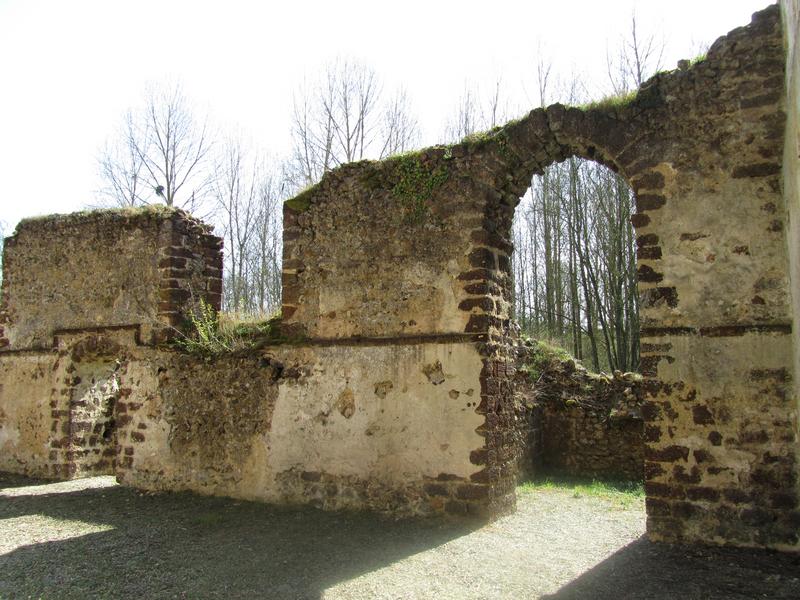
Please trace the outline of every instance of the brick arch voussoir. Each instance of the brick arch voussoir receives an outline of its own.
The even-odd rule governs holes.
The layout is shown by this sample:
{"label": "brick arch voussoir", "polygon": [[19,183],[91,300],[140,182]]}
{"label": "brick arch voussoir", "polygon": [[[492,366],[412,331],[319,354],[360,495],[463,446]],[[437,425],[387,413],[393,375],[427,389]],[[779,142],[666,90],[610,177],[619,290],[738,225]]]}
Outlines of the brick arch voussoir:
{"label": "brick arch voussoir", "polygon": [[525,189],[529,186],[531,177],[542,172],[544,168],[574,156],[595,161],[630,179],[629,165],[619,158],[636,141],[639,130],[627,118],[620,116],[614,108],[586,109],[555,104],[533,110],[525,118],[507,125],[503,131],[507,141],[506,146],[507,153],[513,153],[518,159],[518,164],[509,173],[517,186]]}
{"label": "brick arch voussoir", "polygon": [[[518,200],[530,186],[532,176],[543,172],[546,167],[573,157],[588,159],[603,165],[624,177],[635,192],[664,183],[653,162],[639,159],[640,142],[650,136],[643,135],[641,124],[611,108],[584,109],[555,104],[544,108],[537,108],[518,121],[512,121],[492,134],[491,141],[481,151],[478,161],[482,168],[475,180],[480,180],[484,188],[491,189],[493,193],[484,194],[484,217],[478,231],[474,231],[469,255],[470,271],[461,274],[464,291],[469,297],[462,309],[472,312],[464,332],[499,337],[507,336],[511,329],[510,309],[511,297],[511,256],[513,252],[511,225]],[[632,221],[635,226],[646,227],[649,221],[645,212],[659,199],[648,195]],[[657,250],[643,250],[644,254],[657,252]]]}

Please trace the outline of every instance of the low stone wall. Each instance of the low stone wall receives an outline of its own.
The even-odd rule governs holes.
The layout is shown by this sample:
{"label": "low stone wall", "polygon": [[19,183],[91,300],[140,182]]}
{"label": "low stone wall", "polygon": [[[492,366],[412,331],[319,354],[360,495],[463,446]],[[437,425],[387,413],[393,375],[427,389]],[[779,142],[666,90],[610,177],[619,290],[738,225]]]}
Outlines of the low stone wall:
{"label": "low stone wall", "polygon": [[641,411],[645,391],[641,376],[633,373],[596,374],[588,372],[583,366],[572,359],[536,342],[527,342],[519,346],[520,368],[519,387],[528,389],[524,393],[529,415],[523,426],[529,432],[527,450],[528,462],[534,474],[554,474],[571,476],[643,480],[644,451],[643,422]]}
{"label": "low stone wall", "polygon": [[399,514],[482,513],[491,490],[481,476],[485,442],[479,430],[484,422],[480,407],[482,358],[476,343],[440,340],[434,343],[351,342],[324,346],[286,345],[215,357],[194,356],[175,350],[138,344],[134,329],[63,334],[58,349],[46,352],[0,352],[0,407],[0,470],[57,478],[114,473],[121,483],[149,490],[182,490],[282,503],[310,503],[326,509],[365,508]]}
{"label": "low stone wall", "polygon": [[365,508],[411,514],[468,509],[462,503],[487,495],[483,486],[469,480],[481,468],[470,461],[470,453],[484,444],[476,430],[484,420],[476,413],[480,383],[480,357],[472,344],[442,344],[298,346],[272,347],[251,355],[222,357],[208,361],[177,353],[148,352],[128,364],[121,380],[121,402],[118,406],[118,439],[122,461],[116,472],[123,483],[149,489],[181,489],[282,503],[312,503],[328,509]]}
{"label": "low stone wall", "polygon": [[554,403],[547,403],[544,410],[542,427],[543,437],[540,460],[544,472],[591,478],[641,480],[643,476],[644,453],[643,422],[641,418],[617,418],[610,416],[606,408],[583,405],[571,406],[558,406]]}

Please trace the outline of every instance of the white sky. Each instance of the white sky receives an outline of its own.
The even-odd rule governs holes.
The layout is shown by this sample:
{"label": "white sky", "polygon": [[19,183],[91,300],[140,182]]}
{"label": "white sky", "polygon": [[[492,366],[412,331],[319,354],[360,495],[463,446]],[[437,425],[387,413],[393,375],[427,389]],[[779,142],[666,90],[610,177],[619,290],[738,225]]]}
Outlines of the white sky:
{"label": "white sky", "polygon": [[273,2],[153,0],[0,0],[0,216],[8,236],[21,216],[78,210],[93,202],[98,186],[96,160],[98,150],[118,125],[125,110],[140,101],[146,83],[178,79],[199,113],[207,111],[221,129],[241,129],[265,150],[281,155],[288,150],[292,93],[327,62],[337,57],[358,57],[376,70],[388,91],[404,85],[422,126],[425,145],[438,141],[447,118],[452,114],[467,80],[489,90],[498,76],[519,109],[536,107],[535,71],[539,48],[554,63],[553,73],[567,77],[578,72],[595,98],[606,94],[605,49],[615,47],[628,28],[634,5],[640,30],[665,37],[664,67],[673,69],[678,58],[688,58],[734,27],[747,24],[753,12],[767,6],[766,0],[554,0],[364,1],[346,0]]}

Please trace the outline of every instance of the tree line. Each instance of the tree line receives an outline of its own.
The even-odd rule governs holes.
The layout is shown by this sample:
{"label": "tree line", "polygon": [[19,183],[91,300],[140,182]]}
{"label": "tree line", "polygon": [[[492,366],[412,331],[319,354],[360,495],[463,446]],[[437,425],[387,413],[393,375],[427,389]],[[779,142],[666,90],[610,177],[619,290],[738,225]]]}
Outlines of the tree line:
{"label": "tree line", "polygon": [[[366,158],[382,158],[418,147],[424,138],[405,89],[387,92],[373,68],[350,59],[330,63],[315,80],[304,85],[295,95],[291,117],[291,149],[287,157],[268,156],[257,151],[240,136],[219,137],[204,119],[196,117],[179,86],[153,87],[146,92],[144,106],[123,116],[119,130],[99,155],[102,205],[134,206],[159,202],[185,209],[216,224],[225,241],[225,272],[224,309],[231,312],[266,315],[280,308],[282,201],[319,180],[325,172],[345,163]],[[633,194],[624,180],[603,166],[573,157],[534,177],[515,215],[513,268],[515,318],[524,332],[562,345],[595,369],[636,370],[639,352],[635,241],[629,218],[634,210]],[[517,112],[510,107],[524,105],[505,94],[499,78],[487,93],[467,84],[439,138],[445,144],[505,122]],[[659,67],[663,45],[640,35],[634,16],[629,32],[613,55],[609,52],[607,78],[613,94],[620,95],[635,89]],[[536,69],[537,101],[542,106],[557,101],[579,104],[588,96],[576,77],[554,83],[549,64],[541,60]]]}
{"label": "tree line", "polygon": [[295,96],[291,119],[292,146],[288,157],[266,156],[241,135],[219,136],[205,119],[198,118],[179,85],[151,86],[146,90],[142,107],[126,112],[118,129],[99,154],[98,163],[102,184],[98,205],[123,207],[162,203],[184,209],[214,224],[225,240],[224,288],[223,307],[228,312],[266,316],[280,307],[282,202],[320,179],[325,172],[345,163],[366,158],[381,158],[409,150],[419,143],[419,126],[412,114],[405,89],[386,94],[376,72],[365,64],[347,59],[330,63],[316,80],[302,87]]}

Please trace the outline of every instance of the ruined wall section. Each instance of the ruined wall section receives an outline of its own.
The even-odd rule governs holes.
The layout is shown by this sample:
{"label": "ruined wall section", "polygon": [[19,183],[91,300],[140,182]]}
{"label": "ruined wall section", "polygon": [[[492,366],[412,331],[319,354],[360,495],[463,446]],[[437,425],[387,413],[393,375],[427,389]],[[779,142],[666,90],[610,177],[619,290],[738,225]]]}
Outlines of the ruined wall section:
{"label": "ruined wall section", "polygon": [[[654,540],[700,540],[779,547],[797,546],[797,414],[792,379],[792,323],[787,270],[784,206],[780,185],[785,117],[783,99],[784,59],[778,6],[755,13],[752,23],[717,40],[705,59],[653,77],[629,102],[601,104],[583,109],[554,105],[485,135],[474,161],[473,175],[486,182],[494,177],[497,193],[484,210],[485,236],[503,244],[509,241],[513,199],[526,189],[531,174],[552,163],[574,155],[597,160],[623,174],[636,192],[637,213],[632,220],[637,232],[643,372],[650,397],[644,407],[647,442],[645,466],[649,533]],[[485,316],[483,330],[497,346],[485,387],[500,389],[508,360],[502,349],[509,322],[504,304],[495,302]],[[493,438],[506,441],[515,399],[508,389],[487,418]],[[500,264],[492,259],[474,281],[476,285],[504,287],[510,283]]]}
{"label": "ruined wall section", "polygon": [[[448,274],[443,297],[428,296],[435,318],[423,322],[420,332],[464,332],[479,341],[484,446],[473,457],[483,468],[479,474],[493,490],[489,503],[505,505],[522,446],[517,431],[518,399],[510,382],[516,370],[512,351],[510,255],[513,212],[533,173],[572,155],[593,159],[623,174],[635,191],[642,344],[642,368],[648,385],[646,469],[650,536],[659,540],[722,540],[735,543],[781,546],[796,544],[796,402],[786,386],[792,379],[790,305],[780,177],[785,119],[783,99],[784,61],[779,8],[774,6],[755,14],[751,25],[730,32],[711,47],[705,59],[650,79],[630,101],[574,108],[557,105],[536,110],[520,120],[447,148],[433,148],[409,157],[423,182],[438,181],[437,173],[448,173],[444,181],[416,190],[424,217],[415,227],[387,228],[388,238],[410,249],[417,238],[427,241],[399,260],[384,255],[380,264],[404,264],[402,268],[375,269],[355,280],[344,274],[366,268],[377,248],[331,258],[328,249],[315,254],[312,241],[321,227],[306,227],[325,214],[341,240],[364,238],[370,225],[349,212],[351,205],[365,208],[376,199],[402,213],[404,206],[393,194],[403,180],[399,162],[359,165],[333,175],[289,205],[285,311],[312,335],[397,335],[420,309],[401,294],[388,319],[369,301],[352,313],[360,325],[338,330],[319,326],[322,309],[304,313],[295,307],[345,280],[348,288],[402,289],[428,251]],[[457,207],[459,228],[468,227],[469,234],[446,239],[432,217],[441,208]],[[327,260],[338,261],[334,278],[327,278]],[[745,492],[725,495],[734,484]],[[436,232],[435,239],[424,238],[426,228]],[[335,222],[337,211],[349,214]]]}
{"label": "ruined wall section", "polygon": [[[503,230],[500,221],[509,223],[519,198],[500,194],[496,189],[507,182],[493,157],[483,152],[482,138],[449,147],[438,147],[377,162],[351,164],[326,175],[320,184],[285,204],[283,316],[285,329],[318,341],[334,338],[374,338],[401,344],[410,339],[430,343],[466,343],[477,361],[475,375],[480,379],[470,409],[479,421],[470,431],[478,434],[477,443],[462,456],[473,466],[457,501],[447,503],[448,510],[465,512],[482,503],[484,511],[500,513],[513,507],[517,468],[523,445],[523,434],[515,427],[517,412],[512,382],[515,372],[514,358],[499,329],[490,335],[490,324],[501,326],[494,314],[503,313],[507,330],[510,301],[510,242],[492,232]],[[505,202],[503,209],[486,212],[499,201]],[[419,398],[419,408],[424,411],[426,400]],[[488,231],[487,222],[496,223]]]}
{"label": "ruined wall section", "polygon": [[4,353],[0,359],[0,446],[0,470],[35,477],[54,477],[53,465],[57,464],[57,456],[52,453],[51,441],[60,435],[60,424],[55,423],[62,410],[68,410],[60,400],[59,391],[62,386],[62,379],[58,367],[58,358],[55,352],[20,352],[16,353]]}
{"label": "ruined wall section", "polygon": [[[120,211],[25,221],[7,244],[0,340],[3,374],[0,468],[72,476],[84,469],[113,469],[131,485],[293,501],[312,499],[324,507],[385,507],[396,512],[501,512],[513,506],[514,485],[523,444],[511,308],[511,226],[514,210],[533,173],[572,155],[594,159],[620,172],[635,189],[644,382],[645,470],[649,535],[654,539],[798,548],[797,419],[784,200],[779,185],[796,163],[785,164],[784,58],[778,7],[773,6],[714,44],[705,60],[653,78],[629,101],[577,108],[555,105],[459,144],[342,168],[285,205],[283,332],[297,344],[262,355],[201,362],[151,347],[183,322],[188,307],[199,293],[218,306],[221,290],[220,242],[204,227],[177,211]],[[104,463],[109,406],[114,418],[115,454]]]}
{"label": "ruined wall section", "polygon": [[406,515],[477,511],[488,489],[469,480],[477,468],[468,458],[482,440],[475,430],[483,420],[474,412],[479,398],[479,359],[470,344],[442,344],[297,346],[269,348],[261,352],[206,360],[185,354],[138,349],[138,358],[127,363],[120,381],[120,400],[117,405],[118,477],[122,483],[145,489],[193,491],[281,503],[310,504],[327,509],[366,508]]}
{"label": "ruined wall section", "polygon": [[532,472],[571,476],[627,479],[641,481],[643,477],[644,453],[643,421],[641,411],[645,393],[642,377],[634,373],[591,373],[575,359],[532,340],[526,340],[518,345],[519,374],[518,383],[526,398],[525,404],[537,435],[526,444],[527,462],[536,466]]}
{"label": "ruined wall section", "polygon": [[468,255],[472,232],[480,227],[484,190],[477,181],[460,177],[458,159],[443,148],[417,154],[405,155],[378,163],[366,161],[346,166],[326,175],[320,184],[284,205],[283,319],[288,326],[294,326],[311,338],[379,337],[463,333],[470,315],[463,274],[484,263],[486,256]]}
{"label": "ruined wall section", "polygon": [[[800,3],[796,0],[782,0],[781,4],[784,26],[784,40],[786,51],[786,110],[787,116],[784,148],[783,153],[783,173],[782,182],[787,214],[787,238],[794,321],[793,325],[794,367],[794,396],[800,403],[800,379],[797,375],[800,371],[800,340],[797,333],[799,326],[798,319],[800,315],[800,45]],[[798,492],[800,495],[800,461],[798,461]],[[800,432],[796,432],[796,438],[800,440]]]}
{"label": "ruined wall section", "polygon": [[210,229],[182,212],[161,207],[141,209],[98,211],[27,219],[20,222],[14,235],[6,239],[3,266],[3,297],[0,309],[0,351],[52,348],[58,332],[84,329],[118,327],[139,327],[142,343],[155,343],[170,335],[171,327],[180,327],[192,302],[202,297],[218,308],[220,304],[222,283],[221,240],[210,234]]}
{"label": "ruined wall section", "polygon": [[543,405],[542,418],[542,444],[539,459],[543,473],[605,479],[617,479],[641,481],[643,476],[644,448],[642,432],[643,423],[641,418],[611,416],[605,406],[599,406],[573,398],[575,405],[551,401]]}
{"label": "ruined wall section", "polygon": [[47,351],[11,351],[0,353],[0,470],[44,478],[65,479],[82,476],[114,473],[116,446],[116,427],[114,414],[118,393],[119,377],[131,348],[136,347],[136,329],[112,328],[99,335],[88,331],[61,335],[57,347]]}
{"label": "ruined wall section", "polygon": [[797,545],[796,417],[792,385],[791,338],[792,329],[784,232],[784,205],[780,187],[784,119],[782,41],[778,8],[773,7],[755,15],[751,26],[733,31],[712,46],[705,61],[656,83],[664,103],[664,119],[653,123],[650,130],[668,143],[658,155],[638,151],[647,161],[635,182],[638,214],[634,218],[638,236],[642,356],[642,373],[652,379],[651,398],[645,407],[647,449],[645,465],[649,535],[654,539],[723,541],[727,543],[789,547]]}

